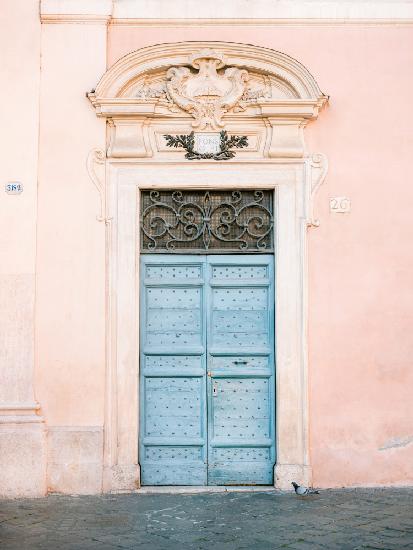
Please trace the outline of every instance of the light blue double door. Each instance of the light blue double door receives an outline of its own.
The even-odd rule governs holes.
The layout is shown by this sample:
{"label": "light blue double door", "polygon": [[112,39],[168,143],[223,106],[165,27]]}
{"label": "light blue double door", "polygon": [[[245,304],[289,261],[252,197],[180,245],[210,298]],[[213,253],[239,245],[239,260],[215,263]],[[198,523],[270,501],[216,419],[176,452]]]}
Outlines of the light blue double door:
{"label": "light blue double door", "polygon": [[273,483],[273,468],[275,461],[274,428],[275,415],[274,396],[274,322],[273,255],[234,255],[188,256],[160,254],[141,256],[141,291],[140,432],[140,454],[141,476],[143,485],[265,485]]}

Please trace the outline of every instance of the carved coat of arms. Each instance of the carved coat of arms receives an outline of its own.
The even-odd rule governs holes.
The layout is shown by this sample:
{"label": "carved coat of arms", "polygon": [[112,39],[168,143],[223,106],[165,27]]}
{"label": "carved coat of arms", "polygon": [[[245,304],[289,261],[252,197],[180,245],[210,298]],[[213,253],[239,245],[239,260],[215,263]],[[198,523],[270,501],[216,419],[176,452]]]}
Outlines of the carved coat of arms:
{"label": "carved coat of arms", "polygon": [[190,65],[199,72],[195,73],[188,67],[171,67],[166,74],[166,87],[168,95],[172,101],[182,109],[194,117],[193,127],[202,130],[206,128],[217,129],[224,127],[222,120],[223,115],[238,104],[244,94],[249,76],[247,70],[234,67],[229,67],[221,74],[216,71],[225,66],[223,55],[209,49],[205,49],[198,53],[190,56]]}

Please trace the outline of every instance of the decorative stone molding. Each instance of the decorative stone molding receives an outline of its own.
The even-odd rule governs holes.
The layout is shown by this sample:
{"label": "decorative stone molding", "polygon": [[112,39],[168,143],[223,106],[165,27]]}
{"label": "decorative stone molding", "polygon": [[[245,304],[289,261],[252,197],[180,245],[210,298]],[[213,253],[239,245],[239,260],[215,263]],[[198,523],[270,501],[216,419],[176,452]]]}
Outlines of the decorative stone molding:
{"label": "decorative stone molding", "polygon": [[302,157],[305,151],[303,129],[305,124],[301,121],[298,122],[294,120],[279,120],[273,117],[268,117],[268,121],[270,130],[270,140],[268,152],[268,157],[273,158],[282,157],[286,158],[297,157]]}
{"label": "decorative stone molding", "polygon": [[144,117],[152,121],[161,119],[170,120],[172,116],[185,119],[193,118],[193,126],[200,129],[224,127],[227,123],[242,119],[257,120],[268,119],[272,127],[276,119],[295,121],[296,125],[316,117],[327,98],[320,90],[315,80],[305,67],[292,58],[280,52],[248,45],[219,42],[192,42],[159,45],[141,49],[122,58],[106,72],[94,90],[87,95],[99,116],[114,117]]}
{"label": "decorative stone molding", "polygon": [[171,67],[166,74],[166,84],[167,96],[179,107],[193,116],[192,126],[201,130],[209,127],[215,130],[223,127],[222,117],[228,111],[237,107],[241,109],[239,102],[247,90],[248,70],[231,67],[226,68],[223,74],[218,74],[217,70],[225,66],[224,56],[211,49],[205,49],[189,57],[190,65],[200,72],[194,75],[188,67]]}
{"label": "decorative stone molding", "polygon": [[320,109],[327,100],[310,73],[297,61],[282,53],[249,45],[218,42],[191,42],[148,47],[132,53],[121,59],[106,72],[94,91],[88,94],[98,116],[107,117],[110,122],[110,138],[107,153],[108,158],[146,158],[167,157],[162,136],[166,134],[188,134],[194,129],[198,132],[210,132],[225,128],[232,134],[246,135],[245,130],[255,128],[261,145],[254,153],[250,147],[240,153],[240,158],[301,158],[305,152],[303,129],[308,121],[317,117]]}
{"label": "decorative stone molding", "polygon": [[105,213],[106,200],[105,199],[105,151],[98,149],[94,149],[89,152],[87,159],[87,167],[88,175],[98,191],[100,199],[100,208],[99,215],[95,218],[99,221],[105,221],[106,218]]}
{"label": "decorative stone molding", "polygon": [[200,25],[205,28],[223,28],[221,27],[240,28],[250,27],[257,28],[301,27],[305,26],[316,27],[338,27],[342,26],[349,27],[364,27],[413,26],[413,13],[411,10],[409,15],[406,11],[406,17],[401,13],[396,17],[382,15],[375,17],[338,17],[334,16],[330,17],[302,17],[246,18],[233,17],[229,18],[164,18],[160,17],[156,18],[141,18],[137,17],[123,18],[112,17],[110,21],[110,25],[146,28],[153,28],[157,29],[168,28],[195,28],[199,29]]}
{"label": "decorative stone molding", "polygon": [[294,0],[271,2],[267,0],[254,0],[253,10],[250,3],[241,0],[228,2],[220,5],[217,11],[215,2],[196,2],[196,10],[188,10],[188,0],[176,0],[172,3],[161,0],[115,0],[113,13],[114,21],[118,24],[131,24],[131,19],[136,23],[155,26],[162,25],[190,24],[197,25],[204,24],[229,25],[236,24],[244,26],[282,24],[316,24],[324,21],[328,23],[348,24],[354,22],[392,20],[393,23],[413,20],[413,6],[411,0]]}
{"label": "decorative stone molding", "polygon": [[308,227],[319,227],[320,221],[314,217],[314,209],[315,197],[320,186],[324,183],[328,170],[328,160],[325,154],[320,153],[316,153],[310,156],[311,176],[311,184],[309,201],[309,218],[307,222]]}
{"label": "decorative stone molding", "polygon": [[26,423],[43,423],[44,421],[43,417],[39,415],[40,409],[40,405],[35,402],[24,402],[22,403],[0,403],[0,424],[19,423],[17,424]]}
{"label": "decorative stone molding", "polygon": [[112,16],[113,4],[112,0],[41,0],[40,5],[40,18],[42,23],[53,24],[66,24],[71,23],[76,24],[107,24]]}
{"label": "decorative stone molding", "polygon": [[143,158],[153,156],[153,151],[149,136],[148,129],[149,119],[142,117],[137,117],[133,120],[118,118],[108,119],[109,127],[109,143],[107,153],[108,157],[121,158]]}
{"label": "decorative stone molding", "polygon": [[255,0],[253,14],[247,2],[232,2],[220,7],[220,17],[217,17],[216,6],[212,3],[198,3],[196,12],[189,10],[186,0],[177,0],[172,3],[159,0],[40,0],[40,15],[42,23],[53,24],[65,23],[92,24],[135,25],[142,27],[167,27],[208,26],[263,26],[268,27],[284,25],[396,25],[413,23],[413,6],[410,0],[380,0],[349,0],[345,2],[341,0],[299,0],[284,2],[269,3],[265,0]]}

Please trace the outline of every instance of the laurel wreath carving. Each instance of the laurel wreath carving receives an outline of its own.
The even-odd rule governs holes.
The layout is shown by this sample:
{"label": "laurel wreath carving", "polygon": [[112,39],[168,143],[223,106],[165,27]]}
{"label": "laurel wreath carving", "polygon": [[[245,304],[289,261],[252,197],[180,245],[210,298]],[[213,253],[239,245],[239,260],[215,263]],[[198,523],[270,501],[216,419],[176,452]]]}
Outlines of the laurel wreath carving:
{"label": "laurel wreath carving", "polygon": [[230,159],[234,157],[236,153],[231,149],[236,148],[240,149],[248,146],[248,136],[230,136],[229,138],[227,131],[224,130],[220,132],[220,151],[217,153],[199,153],[194,150],[195,143],[194,130],[188,135],[164,135],[167,147],[182,148],[186,150],[185,158],[189,160],[212,159],[217,161]]}

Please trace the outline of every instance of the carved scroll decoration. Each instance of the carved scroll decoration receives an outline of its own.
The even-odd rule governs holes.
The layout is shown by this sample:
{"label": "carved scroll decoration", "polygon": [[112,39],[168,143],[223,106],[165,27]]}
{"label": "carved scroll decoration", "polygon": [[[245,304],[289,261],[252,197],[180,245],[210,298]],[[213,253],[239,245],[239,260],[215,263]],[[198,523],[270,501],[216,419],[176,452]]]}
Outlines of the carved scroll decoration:
{"label": "carved scroll decoration", "polygon": [[311,182],[309,202],[309,216],[307,222],[307,227],[319,227],[320,221],[315,217],[314,208],[315,197],[320,186],[324,183],[328,169],[328,161],[326,155],[319,153],[311,154],[310,160],[311,174]]}
{"label": "carved scroll decoration", "polygon": [[100,200],[100,210],[99,215],[95,217],[99,222],[103,221],[107,222],[105,210],[106,209],[105,192],[105,177],[104,173],[105,157],[105,151],[98,149],[92,149],[89,153],[87,159],[87,167],[88,175],[98,191]]}

